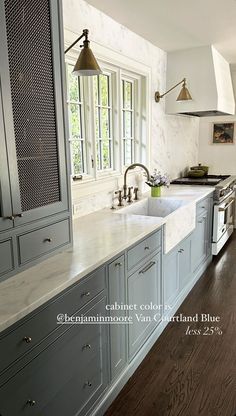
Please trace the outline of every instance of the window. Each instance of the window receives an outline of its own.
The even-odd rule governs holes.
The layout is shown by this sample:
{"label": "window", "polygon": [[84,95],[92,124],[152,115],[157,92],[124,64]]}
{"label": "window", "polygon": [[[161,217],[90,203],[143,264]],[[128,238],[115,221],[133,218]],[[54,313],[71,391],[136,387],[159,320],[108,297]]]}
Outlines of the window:
{"label": "window", "polygon": [[123,165],[126,166],[132,164],[134,161],[134,96],[134,82],[129,81],[122,78],[122,126],[123,148]]}
{"label": "window", "polygon": [[101,171],[113,168],[113,145],[112,124],[111,81],[111,74],[102,74],[94,78],[94,94],[95,108],[96,144],[97,170]]}
{"label": "window", "polygon": [[69,120],[69,136],[72,166],[72,173],[75,177],[81,175],[83,179],[98,179],[108,175],[122,174],[126,166],[136,162],[147,163],[146,157],[147,139],[147,110],[146,106],[147,100],[147,81],[146,77],[110,64],[104,64],[100,63],[103,68],[103,74],[93,77],[77,77],[72,74],[73,68],[73,59],[66,64],[67,72],[67,101]]}
{"label": "window", "polygon": [[72,169],[72,175],[82,174],[86,172],[86,157],[85,142],[84,119],[84,111],[82,97],[82,83],[80,77],[75,77],[72,73],[74,65],[67,64],[67,101],[69,117],[69,138],[71,151]]}

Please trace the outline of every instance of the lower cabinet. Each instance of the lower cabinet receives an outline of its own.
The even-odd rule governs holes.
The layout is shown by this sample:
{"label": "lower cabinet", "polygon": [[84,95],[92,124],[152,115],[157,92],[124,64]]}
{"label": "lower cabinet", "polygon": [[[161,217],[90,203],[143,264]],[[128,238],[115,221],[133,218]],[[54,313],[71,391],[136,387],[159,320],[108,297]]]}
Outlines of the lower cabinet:
{"label": "lower cabinet", "polygon": [[192,278],[191,273],[191,258],[192,252],[191,247],[192,243],[191,234],[190,236],[186,238],[183,242],[181,242],[178,249],[179,261],[179,290],[182,291]]}
{"label": "lower cabinet", "polygon": [[[121,323],[117,323],[116,319],[122,319],[122,317],[126,316],[126,312],[118,309],[120,305],[124,304],[126,298],[125,287],[125,257],[124,254],[108,265],[108,279],[109,299],[110,315],[113,319],[114,323],[110,324],[110,356],[111,378],[114,379],[122,370],[126,364],[126,325]],[[115,310],[114,308],[116,304],[118,306]]]}
{"label": "lower cabinet", "polygon": [[[5,384],[0,388],[0,415],[5,416],[36,415],[50,416],[54,415],[61,416],[72,416],[86,413],[92,404],[101,394],[108,384],[108,371],[107,326],[100,324],[74,324],[59,338]],[[89,316],[104,315],[107,299],[104,297],[77,315]]]}
{"label": "lower cabinet", "polygon": [[178,296],[194,278],[200,267],[206,260],[209,256],[211,252],[212,215],[212,198],[206,198],[197,205],[196,225],[194,230],[187,238],[182,241],[168,253],[164,257],[164,270],[163,274],[164,296],[164,304],[168,307],[172,307],[175,303]]}
{"label": "lower cabinet", "polygon": [[194,231],[192,235],[192,244],[194,248],[192,254],[192,269],[194,273],[199,267],[210,254],[211,250],[212,221],[212,199],[208,197],[208,209],[200,211],[196,218],[196,226]]}
{"label": "lower cabinet", "polygon": [[192,243],[190,235],[172,250],[164,256],[164,304],[166,309],[173,306],[179,293],[182,291],[191,279],[191,245]]}
{"label": "lower cabinet", "polygon": [[137,271],[136,271],[128,277],[128,305],[133,307],[135,309],[129,311],[129,315],[132,319],[132,323],[128,325],[129,334],[128,338],[129,354],[129,360],[135,355],[146,339],[157,325],[160,319],[160,312],[158,309],[152,308],[152,305],[161,305],[161,255],[158,253],[144,262]]}

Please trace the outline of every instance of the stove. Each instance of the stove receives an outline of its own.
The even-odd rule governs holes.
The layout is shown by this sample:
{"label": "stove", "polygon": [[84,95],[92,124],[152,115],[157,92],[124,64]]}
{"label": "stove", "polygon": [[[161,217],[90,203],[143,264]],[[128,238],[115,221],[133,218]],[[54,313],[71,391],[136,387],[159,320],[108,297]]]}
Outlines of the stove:
{"label": "stove", "polygon": [[197,178],[192,178],[186,177],[178,178],[174,180],[171,182],[172,184],[189,185],[198,185],[215,186],[221,182],[229,178],[231,176],[229,175],[208,175],[203,177]]}
{"label": "stove", "polygon": [[235,205],[236,176],[224,175],[208,175],[200,178],[191,178],[185,177],[176,179],[171,182],[172,184],[185,185],[202,185],[214,187],[213,200],[213,224],[212,247],[212,254],[216,256],[234,231]]}

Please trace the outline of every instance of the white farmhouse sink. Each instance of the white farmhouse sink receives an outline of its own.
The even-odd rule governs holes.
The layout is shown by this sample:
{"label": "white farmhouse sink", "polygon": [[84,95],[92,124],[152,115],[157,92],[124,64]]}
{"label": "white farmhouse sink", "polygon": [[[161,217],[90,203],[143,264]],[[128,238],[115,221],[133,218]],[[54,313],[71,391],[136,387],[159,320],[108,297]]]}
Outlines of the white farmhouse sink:
{"label": "white farmhouse sink", "polygon": [[137,202],[132,203],[124,208],[121,208],[116,212],[120,214],[128,214],[139,215],[159,217],[165,217],[169,215],[175,211],[179,208],[189,203],[189,201],[177,198],[169,197],[164,197],[162,198],[147,198]]}
{"label": "white farmhouse sink", "polygon": [[119,209],[114,213],[126,215],[133,215],[150,216],[160,218],[165,218],[164,235],[164,252],[167,253],[192,231],[195,227],[196,206],[194,201],[187,199],[165,196],[167,197],[153,198],[149,197],[139,201],[131,203],[131,204]]}

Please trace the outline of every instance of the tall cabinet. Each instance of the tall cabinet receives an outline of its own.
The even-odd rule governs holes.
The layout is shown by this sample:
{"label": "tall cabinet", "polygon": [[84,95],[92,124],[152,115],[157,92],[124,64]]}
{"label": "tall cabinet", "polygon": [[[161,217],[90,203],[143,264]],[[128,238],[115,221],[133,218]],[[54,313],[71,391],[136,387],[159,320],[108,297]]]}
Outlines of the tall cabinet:
{"label": "tall cabinet", "polygon": [[64,106],[64,94],[63,85],[64,63],[61,8],[60,0],[0,0],[0,165],[0,279],[5,278],[52,254],[56,250],[71,244],[71,226],[69,177],[67,160],[66,125]]}

